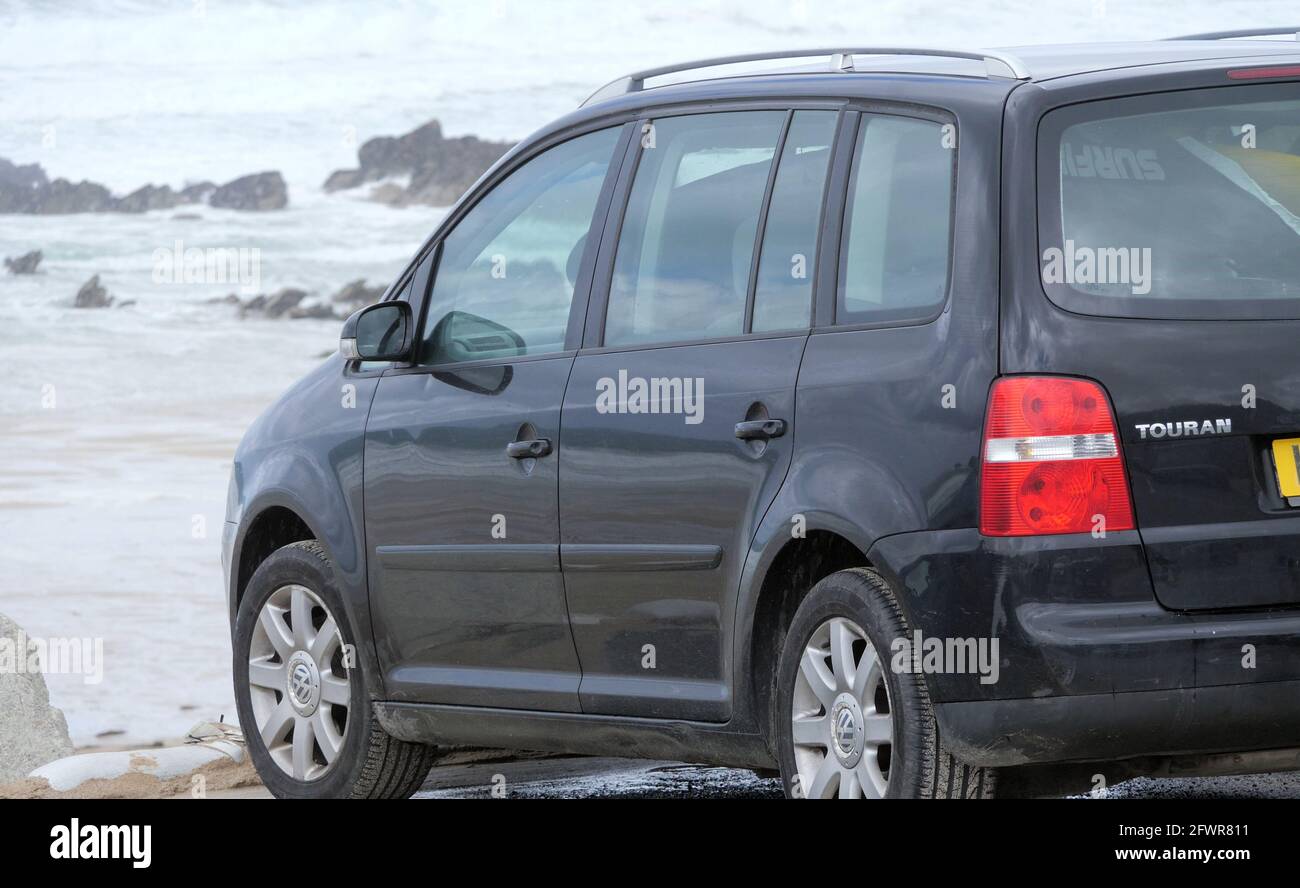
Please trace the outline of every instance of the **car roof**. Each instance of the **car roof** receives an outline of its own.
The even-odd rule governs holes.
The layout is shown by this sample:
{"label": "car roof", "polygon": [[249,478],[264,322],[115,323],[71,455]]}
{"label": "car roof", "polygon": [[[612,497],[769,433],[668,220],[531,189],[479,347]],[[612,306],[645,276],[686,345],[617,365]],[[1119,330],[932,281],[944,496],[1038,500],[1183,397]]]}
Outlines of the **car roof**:
{"label": "car roof", "polygon": [[[1031,45],[992,49],[935,50],[931,49],[814,50],[741,56],[674,65],[626,75],[598,90],[582,107],[600,106],[632,93],[654,95],[657,101],[670,102],[707,83],[715,86],[708,91],[716,95],[729,86],[743,92],[761,78],[775,94],[786,91],[777,84],[791,75],[820,75],[823,82],[833,74],[835,92],[855,94],[857,85],[870,82],[871,75],[885,75],[1004,80],[1011,85],[1017,82],[1044,82],[1081,75],[1115,72],[1117,76],[1131,77],[1137,69],[1171,65],[1207,69],[1242,60],[1300,61],[1300,41],[1292,39],[1181,39],[1123,42]],[[804,59],[797,64],[790,57]]]}
{"label": "car roof", "polygon": [[896,47],[823,49],[769,53],[692,62],[624,75],[596,91],[586,102],[524,139],[501,159],[502,164],[541,141],[599,119],[624,118],[661,107],[769,99],[843,97],[877,100],[968,102],[999,109],[1007,94],[1023,83],[1040,83],[1067,88],[1075,77],[1113,76],[1116,81],[1171,71],[1209,71],[1235,63],[1300,65],[1300,41],[1293,39],[1188,39],[1016,46],[1003,49],[901,49]]}
{"label": "car roof", "polygon": [[1264,57],[1287,56],[1300,59],[1300,43],[1293,38],[1289,40],[1224,39],[1220,40],[1169,40],[1134,42],[1062,44],[1009,47],[1003,51],[1020,58],[1029,72],[1031,81],[1037,82],[1076,75],[1180,63],[1206,62],[1205,67],[1213,67],[1226,61],[1249,60]]}

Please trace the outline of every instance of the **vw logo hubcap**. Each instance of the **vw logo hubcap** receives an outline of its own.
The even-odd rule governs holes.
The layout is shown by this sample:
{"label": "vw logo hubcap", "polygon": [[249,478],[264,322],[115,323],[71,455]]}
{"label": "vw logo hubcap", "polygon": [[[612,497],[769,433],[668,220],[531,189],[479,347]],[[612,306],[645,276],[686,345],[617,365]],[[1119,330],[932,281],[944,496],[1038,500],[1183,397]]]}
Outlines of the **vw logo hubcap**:
{"label": "vw logo hubcap", "polygon": [[845,767],[852,768],[861,756],[863,749],[863,717],[860,707],[851,694],[844,693],[837,698],[832,708],[830,716],[833,752]]}
{"label": "vw logo hubcap", "polygon": [[319,705],[320,693],[320,676],[316,665],[306,652],[298,651],[291,656],[287,664],[286,675],[286,692],[292,706],[300,714],[305,716],[313,714]]}

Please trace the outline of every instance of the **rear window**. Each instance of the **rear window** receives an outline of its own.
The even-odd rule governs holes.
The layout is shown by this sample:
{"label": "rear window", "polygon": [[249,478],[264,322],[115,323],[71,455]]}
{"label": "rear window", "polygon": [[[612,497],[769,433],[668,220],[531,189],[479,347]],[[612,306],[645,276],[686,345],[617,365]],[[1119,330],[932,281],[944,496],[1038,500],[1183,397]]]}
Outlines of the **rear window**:
{"label": "rear window", "polygon": [[1044,288],[1052,300],[1064,308],[1085,313],[1123,317],[1189,319],[1300,319],[1300,86],[1281,84],[1167,93],[1087,103],[1053,111],[1044,118],[1039,140],[1040,266]]}

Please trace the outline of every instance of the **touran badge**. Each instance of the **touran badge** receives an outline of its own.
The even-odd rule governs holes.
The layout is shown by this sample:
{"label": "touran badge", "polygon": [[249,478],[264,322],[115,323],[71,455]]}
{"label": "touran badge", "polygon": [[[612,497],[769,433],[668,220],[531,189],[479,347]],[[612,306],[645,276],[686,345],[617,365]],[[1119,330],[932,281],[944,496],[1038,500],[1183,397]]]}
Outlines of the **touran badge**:
{"label": "touran badge", "polygon": [[1228,434],[1232,431],[1232,420],[1224,418],[1212,420],[1194,420],[1140,424],[1135,425],[1142,439],[1156,439]]}

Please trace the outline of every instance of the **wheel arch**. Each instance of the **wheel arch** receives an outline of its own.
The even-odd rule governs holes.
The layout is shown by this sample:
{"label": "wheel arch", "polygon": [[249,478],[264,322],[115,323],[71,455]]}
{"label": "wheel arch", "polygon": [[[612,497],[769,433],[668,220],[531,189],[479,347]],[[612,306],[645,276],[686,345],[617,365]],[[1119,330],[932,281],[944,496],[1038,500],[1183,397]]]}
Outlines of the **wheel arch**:
{"label": "wheel arch", "polygon": [[[236,547],[231,583],[231,599],[230,608],[233,621],[251,578],[259,566],[277,549],[295,542],[317,539],[316,534],[306,520],[291,506],[280,504],[271,504],[264,507],[249,521]],[[321,541],[327,552],[329,545]]]}
{"label": "wheel arch", "polygon": [[797,513],[801,526],[783,520],[774,527],[768,526],[765,541],[751,551],[751,564],[742,587],[741,607],[738,611],[736,676],[743,683],[742,698],[754,728],[770,741],[772,705],[772,679],[785,634],[796,610],[810,589],[825,576],[847,568],[872,566],[866,554],[869,548],[853,529],[833,516],[814,513]]}
{"label": "wheel arch", "polygon": [[358,653],[371,699],[382,699],[384,692],[382,677],[374,646],[374,638],[370,617],[364,555],[358,537],[362,528],[352,526],[349,509],[333,505],[333,511],[324,513],[330,520],[322,521],[320,512],[308,508],[303,501],[280,487],[266,491],[252,501],[244,511],[232,552],[228,594],[232,637],[241,602],[258,567],[283,546],[306,540],[317,540],[334,567],[334,576],[346,613],[358,643]]}

